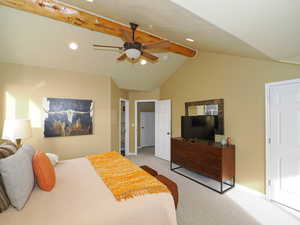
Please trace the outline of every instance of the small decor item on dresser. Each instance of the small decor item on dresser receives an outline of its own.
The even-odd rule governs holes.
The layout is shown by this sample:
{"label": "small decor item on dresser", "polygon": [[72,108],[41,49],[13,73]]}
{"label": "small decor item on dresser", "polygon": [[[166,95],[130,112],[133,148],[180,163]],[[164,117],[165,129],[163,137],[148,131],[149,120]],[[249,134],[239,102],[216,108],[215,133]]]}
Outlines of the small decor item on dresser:
{"label": "small decor item on dresser", "polygon": [[222,139],[221,140],[221,145],[225,146],[227,144],[227,140],[224,138]]}
{"label": "small decor item on dresser", "polygon": [[232,139],[229,135],[227,138],[227,145],[232,145]]}
{"label": "small decor item on dresser", "polygon": [[74,99],[58,98],[44,98],[43,108],[45,112],[44,129],[44,137],[53,137],[70,136],[85,135],[89,135],[93,134],[93,101],[91,100]]}

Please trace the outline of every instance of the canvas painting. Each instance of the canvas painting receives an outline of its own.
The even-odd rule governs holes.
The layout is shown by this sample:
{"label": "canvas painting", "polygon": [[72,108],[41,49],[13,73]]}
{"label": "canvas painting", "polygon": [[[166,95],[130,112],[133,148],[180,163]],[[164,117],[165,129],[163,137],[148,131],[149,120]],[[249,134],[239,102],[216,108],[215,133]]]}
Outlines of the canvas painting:
{"label": "canvas painting", "polygon": [[72,99],[60,98],[45,98],[43,106],[45,112],[44,129],[44,137],[53,137],[70,136],[85,135],[89,135],[93,134],[93,101],[91,100]]}

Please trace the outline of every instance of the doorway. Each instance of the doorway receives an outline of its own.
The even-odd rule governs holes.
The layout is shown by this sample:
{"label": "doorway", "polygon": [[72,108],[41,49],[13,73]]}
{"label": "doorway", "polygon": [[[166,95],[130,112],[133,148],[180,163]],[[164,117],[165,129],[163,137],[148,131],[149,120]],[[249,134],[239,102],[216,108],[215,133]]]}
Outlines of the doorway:
{"label": "doorway", "polygon": [[[135,154],[141,153],[148,155],[153,155],[162,159],[170,161],[171,135],[171,100],[136,100],[135,103]],[[153,106],[152,104],[151,114],[147,116],[147,112],[143,114],[144,113],[140,111],[149,111],[141,109],[141,103],[150,103],[154,104],[154,114],[153,111]],[[145,128],[149,123],[150,129]],[[145,118],[142,120],[145,121],[141,123],[141,118]],[[142,138],[141,135],[145,135]],[[154,118],[154,124],[153,121],[153,116]]]}
{"label": "doorway", "polygon": [[155,153],[155,101],[147,100],[143,100],[145,101],[137,101],[137,130],[136,128],[137,134],[137,153],[140,153],[154,155]]}
{"label": "doorway", "polygon": [[120,99],[119,110],[119,151],[123,156],[128,155],[129,149],[129,101],[126,99]]}
{"label": "doorway", "polygon": [[271,200],[296,210],[300,211],[300,129],[300,79],[293,80],[266,84],[266,157],[267,161],[266,168],[267,199]]}

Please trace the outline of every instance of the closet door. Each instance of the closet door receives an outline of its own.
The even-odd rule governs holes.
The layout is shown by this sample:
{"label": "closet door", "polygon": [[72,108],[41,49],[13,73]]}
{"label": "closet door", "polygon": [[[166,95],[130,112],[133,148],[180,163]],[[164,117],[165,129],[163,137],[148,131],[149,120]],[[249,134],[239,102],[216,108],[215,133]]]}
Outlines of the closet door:
{"label": "closet door", "polygon": [[268,183],[269,187],[269,195],[270,199],[295,209],[300,210],[300,81],[275,85],[269,88],[269,161],[269,175],[270,179]]}

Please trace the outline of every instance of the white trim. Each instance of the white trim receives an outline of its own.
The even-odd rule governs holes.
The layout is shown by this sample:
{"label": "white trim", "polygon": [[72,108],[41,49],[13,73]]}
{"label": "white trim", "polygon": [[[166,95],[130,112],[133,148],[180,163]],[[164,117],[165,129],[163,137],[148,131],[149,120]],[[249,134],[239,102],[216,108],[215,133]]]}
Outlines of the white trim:
{"label": "white trim", "polygon": [[158,112],[159,106],[158,108],[159,99],[155,104],[155,150],[154,152],[156,157],[158,157],[157,155],[158,151],[156,149],[160,148],[159,147],[159,121]]}
{"label": "white trim", "polygon": [[270,151],[271,151],[269,142],[270,134],[270,127],[271,123],[270,118],[270,93],[270,88],[276,86],[291,84],[300,83],[300,79],[291,79],[293,80],[288,80],[276,82],[266,83],[265,86],[265,110],[266,114],[265,117],[266,121],[265,130],[266,135],[265,140],[265,146],[266,164],[265,162],[266,178],[265,182],[266,190],[266,198],[267,200],[271,200],[269,182],[270,178]]}
{"label": "white trim", "polygon": [[125,155],[128,155],[129,151],[129,131],[130,133],[129,124],[129,100],[120,98],[119,103],[119,141],[119,152],[121,152],[121,114],[122,110],[121,106],[122,106],[121,102],[124,101],[125,103],[125,131],[126,129],[125,136]]}
{"label": "white trim", "polygon": [[125,155],[129,156],[132,155],[137,155],[137,153],[135,152],[129,152]]}
{"label": "white trim", "polygon": [[272,84],[269,83],[265,84],[265,110],[266,116],[265,114],[266,119],[265,128],[266,129],[265,134],[265,150],[266,148],[265,157],[265,171],[266,175],[265,185],[266,199],[269,200],[270,200],[269,182],[270,174],[269,164],[270,162],[270,148],[269,143],[270,131],[270,127],[269,108],[270,103],[269,100],[269,92],[271,85]]}
{"label": "white trim", "polygon": [[156,105],[158,100],[153,99],[151,100],[135,100],[135,115],[134,119],[135,123],[135,133],[134,137],[135,141],[134,144],[135,142],[134,146],[135,152],[134,152],[136,156],[138,150],[137,141],[137,114],[138,116],[137,111],[137,105],[138,103],[147,102],[154,102],[155,106],[155,138],[157,133],[156,127],[157,129],[156,118]]}

